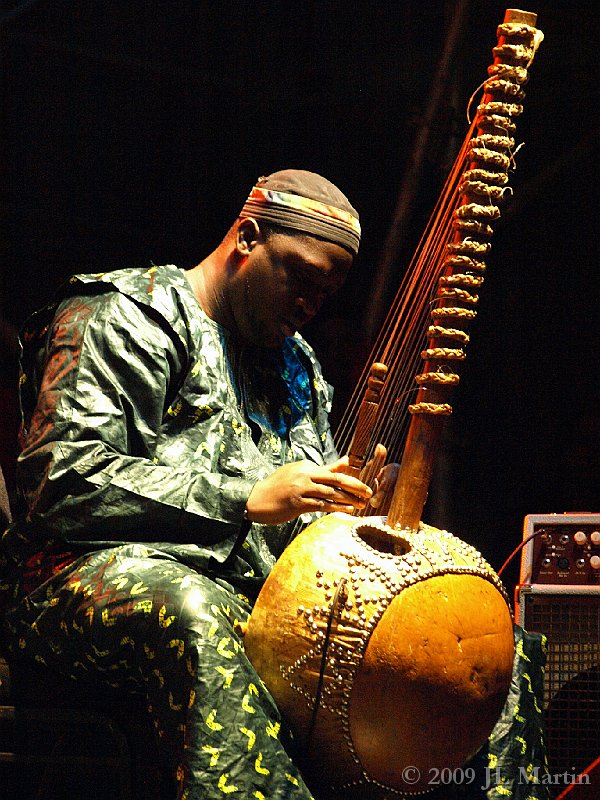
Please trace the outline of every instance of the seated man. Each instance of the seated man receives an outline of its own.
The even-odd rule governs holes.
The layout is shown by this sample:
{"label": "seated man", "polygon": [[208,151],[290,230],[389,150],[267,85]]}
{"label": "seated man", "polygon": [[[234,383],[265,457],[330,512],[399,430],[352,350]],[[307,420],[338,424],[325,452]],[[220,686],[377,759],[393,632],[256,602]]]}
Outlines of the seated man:
{"label": "seated man", "polygon": [[382,498],[391,481],[388,470],[381,473],[377,497],[365,483],[344,473],[347,460],[336,455],[328,423],[331,394],[312,350],[297,331],[315,315],[325,298],[343,284],[359,246],[360,230],[357,213],[337,187],[314,173],[286,170],[258,180],[235,223],[215,251],[188,272],[169,266],[74,276],[54,304],[31,318],[24,331],[20,485],[26,508],[3,536],[1,556],[8,579],[4,621],[12,652],[78,680],[145,694],[158,735],[164,767],[176,780],[178,798],[310,798],[309,791],[286,751],[279,712],[244,653],[239,631],[267,574],[290,538],[319,512],[350,511]]}

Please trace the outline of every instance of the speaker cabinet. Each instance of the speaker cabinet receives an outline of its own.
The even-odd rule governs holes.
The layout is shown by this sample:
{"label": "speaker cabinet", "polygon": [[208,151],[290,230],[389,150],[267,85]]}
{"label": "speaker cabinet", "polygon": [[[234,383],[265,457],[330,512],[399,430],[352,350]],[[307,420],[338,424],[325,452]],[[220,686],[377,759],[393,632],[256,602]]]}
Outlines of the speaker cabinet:
{"label": "speaker cabinet", "polygon": [[517,590],[518,621],[527,630],[541,632],[547,637],[548,652],[544,682],[544,711],[550,775],[562,773],[577,774],[583,771],[600,756],[600,587],[536,585],[521,585]]}

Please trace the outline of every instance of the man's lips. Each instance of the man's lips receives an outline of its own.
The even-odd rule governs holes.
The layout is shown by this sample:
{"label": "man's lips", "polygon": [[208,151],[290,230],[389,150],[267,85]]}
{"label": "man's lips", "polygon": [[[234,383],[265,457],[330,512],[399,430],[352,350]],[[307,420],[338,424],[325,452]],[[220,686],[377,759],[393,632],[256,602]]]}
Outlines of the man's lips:
{"label": "man's lips", "polygon": [[283,320],[281,326],[282,331],[287,338],[294,335],[298,327],[298,326],[294,324],[287,321]]}
{"label": "man's lips", "polygon": [[281,318],[281,325],[286,331],[286,335],[294,335],[294,333],[302,328],[312,317],[308,315],[304,315],[301,317],[296,316],[292,318]]}

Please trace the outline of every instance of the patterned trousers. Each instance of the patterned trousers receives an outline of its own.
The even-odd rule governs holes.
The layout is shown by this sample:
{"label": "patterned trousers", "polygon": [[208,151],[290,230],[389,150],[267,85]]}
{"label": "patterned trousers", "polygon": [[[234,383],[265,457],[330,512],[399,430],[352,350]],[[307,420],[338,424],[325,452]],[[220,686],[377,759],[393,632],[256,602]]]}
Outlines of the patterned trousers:
{"label": "patterned trousers", "polygon": [[176,778],[178,800],[221,800],[226,797],[259,800],[311,800],[312,796],[289,756],[280,714],[244,652],[239,624],[247,620],[251,607],[245,598],[151,547],[134,544],[99,551],[80,558],[34,591],[6,616],[14,654],[36,660],[68,677],[97,686],[99,680],[108,686],[145,694],[157,733],[163,768]]}

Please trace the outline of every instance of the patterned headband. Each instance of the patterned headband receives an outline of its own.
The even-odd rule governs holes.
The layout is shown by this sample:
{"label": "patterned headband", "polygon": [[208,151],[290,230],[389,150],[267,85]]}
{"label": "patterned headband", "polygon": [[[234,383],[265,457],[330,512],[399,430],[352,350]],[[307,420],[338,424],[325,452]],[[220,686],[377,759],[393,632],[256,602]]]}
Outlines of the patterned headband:
{"label": "patterned headband", "polygon": [[358,251],[361,231],[358,218],[345,210],[299,195],[254,186],[243,207],[240,216],[248,216],[269,221],[282,226],[318,236],[328,241],[344,246],[355,255]]}

